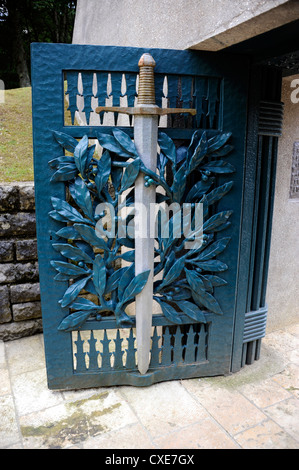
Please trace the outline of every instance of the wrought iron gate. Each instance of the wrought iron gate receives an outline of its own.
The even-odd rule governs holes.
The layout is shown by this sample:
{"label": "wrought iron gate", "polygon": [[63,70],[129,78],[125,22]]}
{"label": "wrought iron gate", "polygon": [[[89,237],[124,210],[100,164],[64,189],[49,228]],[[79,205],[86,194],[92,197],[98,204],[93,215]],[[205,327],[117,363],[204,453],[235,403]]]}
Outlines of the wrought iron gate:
{"label": "wrought iron gate", "polygon": [[[226,374],[241,367],[244,335],[246,289],[238,290],[240,270],[248,260],[248,252],[242,259],[242,225],[244,218],[244,185],[249,67],[248,59],[195,51],[152,50],[99,46],[32,44],[33,124],[35,181],[38,245],[42,310],[48,379],[50,389],[84,388],[105,385],[128,384],[142,386],[165,380]],[[134,276],[134,240],[126,233],[110,239],[99,237],[98,222],[105,215],[97,209],[99,203],[109,202],[116,208],[117,199],[126,193],[127,209],[134,200],[134,182],[141,171],[146,186],[157,185],[157,202],[186,204],[192,216],[195,203],[202,202],[204,215],[200,249],[183,250],[189,233],[166,237],[161,223],[156,237],[154,297],[158,309],[152,320],[150,368],[146,374],[142,375],[137,370],[135,322],[132,310],[135,297],[144,287],[147,275]],[[142,165],[132,139],[134,118],[113,112],[95,112],[98,106],[134,106],[138,88],[138,61],[143,52],[150,52],[156,61],[155,77],[156,103],[162,108],[196,108],[196,116],[181,114],[159,117],[159,140],[158,169],[154,174]],[[124,217],[128,223],[134,217],[130,214]],[[252,213],[246,215],[247,225]],[[115,213],[119,224],[121,215]],[[249,335],[246,341],[256,338]],[[236,324],[240,330],[236,335]]]}

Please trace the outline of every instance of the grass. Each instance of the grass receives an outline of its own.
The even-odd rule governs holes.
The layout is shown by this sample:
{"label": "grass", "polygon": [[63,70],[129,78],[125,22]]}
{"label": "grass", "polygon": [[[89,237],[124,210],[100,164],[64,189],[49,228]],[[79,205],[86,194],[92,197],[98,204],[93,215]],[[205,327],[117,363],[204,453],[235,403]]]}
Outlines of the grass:
{"label": "grass", "polygon": [[[32,116],[31,87],[17,89],[5,90],[5,102],[0,104],[0,182],[21,182],[34,180],[33,161],[32,124]],[[65,113],[66,125],[71,125],[71,121],[70,112],[67,110],[68,104],[65,98]]]}
{"label": "grass", "polygon": [[32,124],[31,87],[27,87],[5,91],[5,102],[0,104],[0,181],[4,182],[21,181],[33,181],[33,157],[32,134]]}

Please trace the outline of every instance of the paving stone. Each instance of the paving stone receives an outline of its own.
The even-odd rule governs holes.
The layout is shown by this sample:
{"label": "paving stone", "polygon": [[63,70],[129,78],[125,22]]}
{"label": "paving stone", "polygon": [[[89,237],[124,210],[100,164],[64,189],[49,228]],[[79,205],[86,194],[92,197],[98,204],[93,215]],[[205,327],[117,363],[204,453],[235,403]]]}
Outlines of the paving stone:
{"label": "paving stone", "polygon": [[285,368],[281,373],[276,375],[273,379],[278,384],[292,394],[299,398],[299,365],[290,363]]}
{"label": "paving stone", "polygon": [[83,448],[86,449],[156,449],[155,445],[151,441],[147,433],[139,423],[126,426],[116,432],[107,433],[97,436],[90,438],[83,442]]}
{"label": "paving stone", "polygon": [[0,396],[11,394],[10,378],[9,373],[8,365],[6,359],[5,350],[5,346],[3,341],[0,341]]}
{"label": "paving stone", "polygon": [[298,350],[294,350],[287,353],[287,356],[289,363],[299,364],[299,348]]}
{"label": "paving stone", "polygon": [[23,449],[23,445],[21,441],[19,441],[11,445],[6,447],[6,449],[16,450],[19,449]]}
{"label": "paving stone", "polygon": [[260,408],[265,408],[283,400],[291,397],[291,394],[277,383],[271,378],[257,383],[249,384],[245,385],[240,388],[241,393],[253,403]]}
{"label": "paving stone", "polygon": [[62,393],[58,392],[54,392],[48,389],[47,385],[46,370],[44,369],[36,369],[33,371],[27,372],[13,376],[12,375],[11,383],[16,404],[16,409],[20,417],[26,414],[42,410],[56,405],[63,401]]}
{"label": "paving stone", "polygon": [[4,342],[0,340],[0,368],[6,366],[6,361],[5,346]]}
{"label": "paving stone", "polygon": [[112,431],[116,434],[118,429],[128,425],[137,424],[137,419],[124,399],[113,389],[108,389],[104,392],[96,393],[88,398],[72,402],[70,401],[37,412],[24,415],[20,417],[20,427],[25,448],[66,448],[78,444],[98,435]]}
{"label": "paving stone", "polygon": [[[43,345],[41,340],[42,335],[38,334],[37,335],[31,336],[14,341],[9,341],[5,343],[7,362],[12,376],[36,370],[37,369],[45,369],[45,357]],[[24,350],[25,354],[26,360],[24,360]]]}
{"label": "paving stone", "polygon": [[230,437],[210,418],[206,418],[199,422],[173,432],[154,441],[159,449],[233,449],[240,448],[235,441]]}
{"label": "paving stone", "polygon": [[242,431],[263,421],[267,417],[260,410],[244,397],[236,390],[232,389],[226,389],[215,384],[212,379],[193,379],[184,381],[183,385],[192,395],[196,397],[201,404],[224,429],[232,435]]}
{"label": "paving stone", "polygon": [[243,449],[298,449],[298,442],[294,439],[287,433],[277,424],[271,420],[266,420],[258,425],[251,428],[235,436],[235,439],[240,445]]}
{"label": "paving stone", "polygon": [[6,395],[1,397],[0,398],[0,413],[1,417],[0,424],[0,448],[4,448],[16,443],[16,441],[19,441],[19,436],[13,399],[12,395]]}
{"label": "paving stone", "polygon": [[299,337],[297,337],[284,330],[279,330],[266,335],[266,337],[262,340],[268,345],[266,346],[272,347],[277,351],[283,351],[297,349],[299,348]]}
{"label": "paving stone", "polygon": [[165,382],[153,385],[147,388],[142,388],[126,387],[122,388],[122,392],[131,404],[143,426],[149,431],[153,438],[157,438],[174,430],[178,423],[181,427],[190,425],[209,415],[202,406],[193,399],[187,391],[183,388],[179,382]]}
{"label": "paving stone", "polygon": [[280,427],[282,428],[295,439],[297,440],[299,449],[299,399],[295,398],[290,398],[267,408],[265,412],[268,416],[277,423],[279,423]]}
{"label": "paving stone", "polygon": [[298,339],[299,337],[299,324],[294,324],[287,327],[287,331],[288,333],[293,335],[297,337]]}
{"label": "paving stone", "polygon": [[[256,361],[253,368],[250,366],[231,376],[165,382],[148,387],[103,387],[86,390],[55,392],[48,390],[47,386],[42,334],[4,343],[0,341],[0,412],[3,416],[0,426],[0,446],[11,449],[24,448],[32,449],[61,448],[74,449],[78,448],[129,449],[135,448],[162,449],[206,449],[253,448],[262,449],[294,449],[299,447],[298,418],[299,400],[295,398],[294,384],[298,371],[296,362],[288,364],[281,369],[277,367],[267,367],[269,362]],[[276,360],[283,354],[284,360],[278,364],[286,364],[285,348],[280,337]],[[273,338],[269,353],[275,350]],[[289,353],[295,351],[287,345]],[[15,396],[15,408],[11,395]],[[16,424],[15,411],[20,428]],[[7,388],[10,381],[11,389]]]}
{"label": "paving stone", "polygon": [[10,383],[9,370],[6,368],[1,368],[0,366],[0,378],[1,376],[0,385],[0,396],[11,394],[11,387]]}

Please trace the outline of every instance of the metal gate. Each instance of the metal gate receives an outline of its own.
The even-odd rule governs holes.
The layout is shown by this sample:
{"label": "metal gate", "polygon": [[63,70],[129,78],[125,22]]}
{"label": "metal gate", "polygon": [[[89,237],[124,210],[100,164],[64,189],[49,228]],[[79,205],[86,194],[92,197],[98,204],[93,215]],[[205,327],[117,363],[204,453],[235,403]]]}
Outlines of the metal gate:
{"label": "metal gate", "polygon": [[[244,343],[262,335],[244,337],[247,289],[239,290],[240,270],[249,260],[241,235],[252,244],[252,234],[244,234],[244,219],[249,227],[253,209],[244,217],[244,197],[251,193],[244,193],[249,65],[247,58],[203,52],[92,46],[44,44],[32,44],[33,125],[37,231],[43,324],[49,389],[63,389],[125,384],[143,386],[165,380],[226,374],[241,367]],[[143,290],[148,278],[148,272],[136,274],[132,208],[136,179],[141,176],[146,187],[156,187],[156,202],[184,206],[188,217],[182,220],[179,234],[174,235],[175,214],[169,217],[170,234],[165,235],[162,217],[158,217],[155,247],[153,294],[154,304],[150,337],[150,361],[147,373],[139,373],[134,309],[135,299]],[[157,171],[152,171],[143,164],[133,141],[134,116],[121,114],[121,108],[134,107],[138,98],[139,58],[147,51],[155,58],[155,85],[156,103],[161,109],[190,108],[197,110],[195,115],[179,113],[159,116]],[[185,249],[194,234],[195,205],[201,204],[203,220],[200,229],[200,245]],[[116,210],[107,227],[103,224],[106,202]],[[264,322],[266,310],[258,306],[253,319]],[[187,230],[186,219],[192,222]]]}

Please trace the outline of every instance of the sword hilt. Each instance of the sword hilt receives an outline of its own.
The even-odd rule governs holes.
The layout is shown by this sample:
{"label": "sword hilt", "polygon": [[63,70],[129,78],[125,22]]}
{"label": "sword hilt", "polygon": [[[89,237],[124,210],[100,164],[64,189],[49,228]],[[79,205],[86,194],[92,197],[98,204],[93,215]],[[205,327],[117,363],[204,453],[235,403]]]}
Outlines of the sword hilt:
{"label": "sword hilt", "polygon": [[155,93],[154,72],[154,68],[156,64],[152,56],[148,53],[144,53],[141,57],[138,63],[139,69],[139,74],[138,97],[138,102],[137,100],[138,105],[155,105]]}
{"label": "sword hilt", "polygon": [[144,53],[141,57],[138,63],[140,71],[139,75],[138,94],[137,107],[118,107],[108,106],[110,107],[103,106],[97,107],[95,111],[96,113],[107,112],[111,112],[122,113],[130,115],[160,115],[188,113],[192,115],[196,115],[196,109],[186,108],[159,108],[155,103],[154,68],[156,64],[152,56],[148,53]]}

